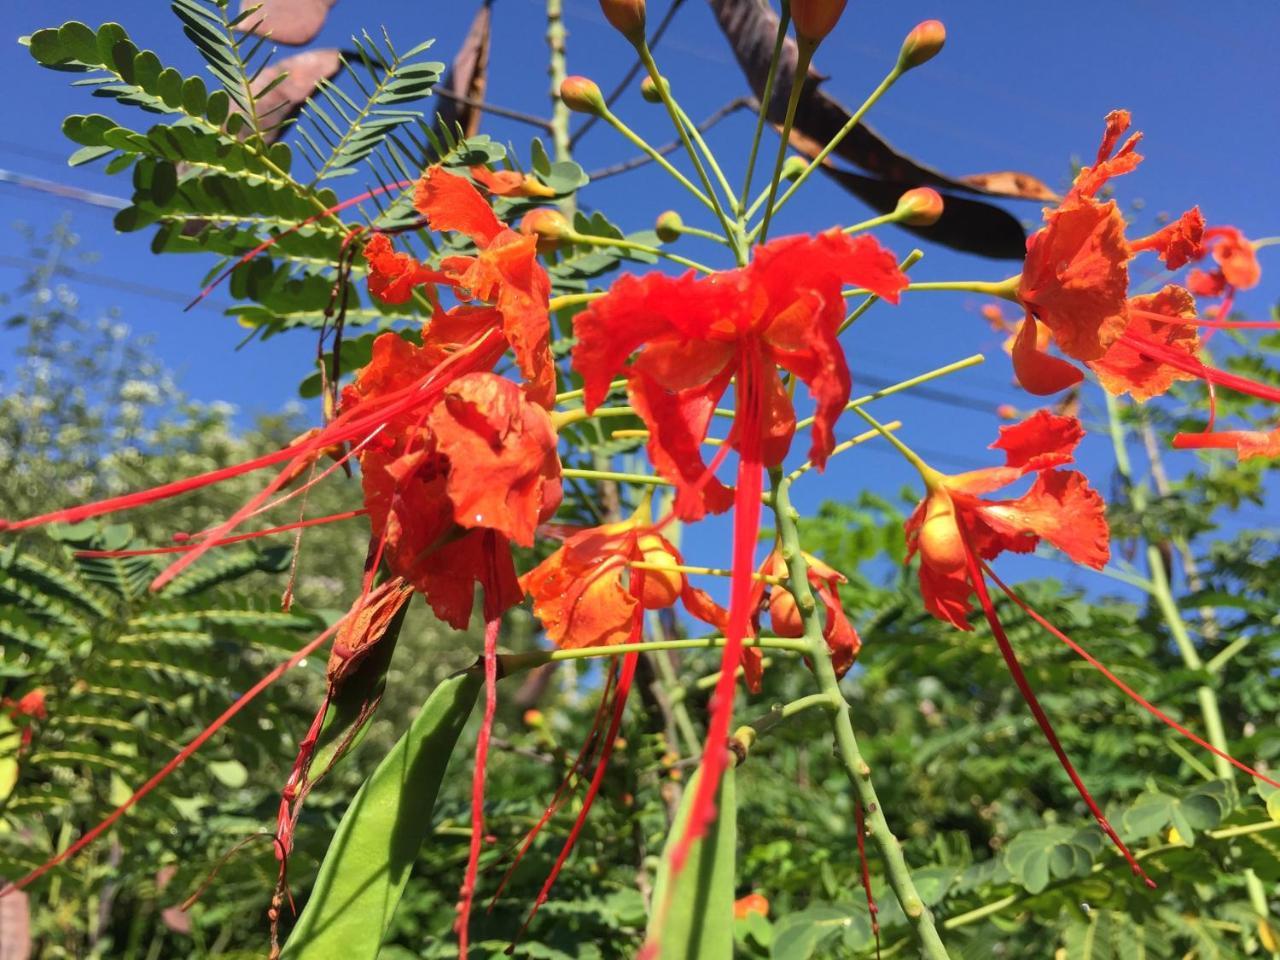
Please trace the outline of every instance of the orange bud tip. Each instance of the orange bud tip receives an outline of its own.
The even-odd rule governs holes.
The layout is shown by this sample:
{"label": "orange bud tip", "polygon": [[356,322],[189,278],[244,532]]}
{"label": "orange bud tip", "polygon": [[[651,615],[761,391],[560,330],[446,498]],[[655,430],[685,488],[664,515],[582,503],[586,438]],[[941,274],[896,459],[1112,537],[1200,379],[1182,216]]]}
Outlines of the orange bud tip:
{"label": "orange bud tip", "polygon": [[605,17],[611,25],[633,43],[638,44],[645,42],[646,12],[646,0],[600,0],[600,7]]}
{"label": "orange bud tip", "polygon": [[527,236],[536,236],[541,241],[559,241],[568,235],[571,231],[571,227],[567,219],[559,211],[548,208],[541,208],[530,211],[522,219],[519,226],[519,231]]}
{"label": "orange bud tip", "polygon": [[1015,420],[1020,419],[1021,415],[1020,411],[1014,406],[1010,404],[1001,404],[996,409],[996,413],[999,418],[1006,420]]}
{"label": "orange bud tip", "polygon": [[828,35],[839,20],[846,5],[846,0],[791,0],[791,14],[797,37],[812,44],[818,43]]}
{"label": "orange bud tip", "polygon": [[965,568],[968,558],[957,520],[954,506],[948,494],[934,494],[929,497],[924,521],[919,534],[919,545],[922,561],[935,571],[945,574],[953,574]]}
{"label": "orange bud tip", "polygon": [[681,217],[675,210],[668,210],[659,216],[655,225],[655,230],[661,242],[666,243],[674,242],[681,235],[683,228],[683,222]]}
{"label": "orange bud tip", "polygon": [[902,46],[898,61],[898,70],[902,72],[923,65],[939,53],[945,44],[946,32],[944,25],[939,20],[926,20],[919,24],[909,32]]}
{"label": "orange bud tip", "polygon": [[562,81],[559,93],[561,101],[572,111],[599,116],[603,116],[607,111],[607,106],[600,89],[594,81],[582,76],[569,76]]}
{"label": "orange bud tip", "polygon": [[898,222],[904,225],[920,227],[931,226],[939,220],[944,210],[944,202],[942,196],[932,188],[922,187],[907,191],[900,198],[894,212]]}
{"label": "orange bud tip", "polygon": [[659,103],[663,101],[662,92],[663,91],[669,92],[670,86],[664,77],[661,80],[662,86],[662,91],[658,87],[658,83],[651,77],[647,77],[642,81],[640,89],[643,99],[650,103]]}

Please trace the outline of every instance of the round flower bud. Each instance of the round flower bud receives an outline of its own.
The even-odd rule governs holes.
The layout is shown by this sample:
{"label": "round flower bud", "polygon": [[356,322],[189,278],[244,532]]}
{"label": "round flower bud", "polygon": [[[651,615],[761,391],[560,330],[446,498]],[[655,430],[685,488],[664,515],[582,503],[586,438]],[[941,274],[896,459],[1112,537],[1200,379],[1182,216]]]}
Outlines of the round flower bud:
{"label": "round flower bud", "polygon": [[640,537],[638,545],[644,563],[664,568],[660,570],[650,569],[642,570],[643,582],[639,600],[644,609],[664,609],[675,604],[684,588],[684,575],[677,569],[678,561],[664,541],[658,536],[651,534]]}
{"label": "round flower bud", "polygon": [[809,165],[809,161],[805,157],[793,154],[789,156],[784,162],[780,174],[782,180],[792,181],[797,179]]}
{"label": "round flower bud", "polygon": [[664,243],[674,242],[681,235],[683,224],[681,216],[675,210],[668,210],[660,215],[656,222],[655,229],[659,239]]}
{"label": "round flower bud", "polygon": [[1012,421],[1021,418],[1021,413],[1013,404],[999,404],[996,409],[996,414],[1000,419]]}
{"label": "round flower bud", "polygon": [[571,232],[571,227],[564,215],[555,209],[547,208],[538,208],[527,213],[522,219],[519,226],[519,231],[526,235],[536,236],[541,240],[559,241]]}
{"label": "round flower bud", "polygon": [[925,20],[910,31],[903,43],[898,60],[898,70],[904,71],[920,66],[936,56],[944,46],[946,35],[945,26],[939,20]]}
{"label": "round flower bud", "polygon": [[600,7],[609,23],[633,43],[642,43],[645,39],[646,13],[646,0],[600,0]]}
{"label": "round flower bud", "polygon": [[894,212],[898,218],[897,222],[904,225],[922,227],[932,225],[938,221],[942,215],[944,207],[943,199],[939,193],[931,188],[923,187],[907,191],[900,198]]}
{"label": "round flower bud", "polygon": [[[650,103],[658,103],[662,102],[662,95],[654,79],[650,76],[643,79],[641,83],[640,89],[643,99]],[[664,77],[662,80],[663,88],[669,92],[669,85]]]}
{"label": "round flower bud", "polygon": [[835,26],[842,14],[846,5],[846,0],[791,0],[791,16],[794,23],[797,37],[815,44],[825,38]]}
{"label": "round flower bud", "polygon": [[780,637],[803,637],[804,625],[796,602],[790,591],[780,586],[774,586],[771,591],[769,605],[771,625],[775,634]]}
{"label": "round flower bud", "polygon": [[600,116],[606,114],[607,106],[600,89],[596,83],[586,77],[578,76],[569,76],[562,81],[559,93],[561,101],[572,111]]}
{"label": "round flower bud", "polygon": [[949,495],[934,493],[929,497],[924,521],[920,529],[918,541],[923,562],[938,573],[949,574],[963,570],[967,564],[966,551],[955,513],[954,505]]}

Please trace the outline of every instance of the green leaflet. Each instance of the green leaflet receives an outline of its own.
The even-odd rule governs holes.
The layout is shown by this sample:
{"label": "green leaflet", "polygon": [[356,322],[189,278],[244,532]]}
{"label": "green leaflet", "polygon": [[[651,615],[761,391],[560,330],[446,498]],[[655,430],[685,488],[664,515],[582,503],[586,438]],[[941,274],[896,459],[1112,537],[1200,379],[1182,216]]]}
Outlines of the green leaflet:
{"label": "green leaflet", "polygon": [[414,722],[357,793],[334,835],[309,900],[283,950],[286,960],[375,960],[421,845],[432,828],[431,811],[455,743],[474,706],[483,679],[478,671],[470,670],[448,677],[433,691]]}
{"label": "green leaflet", "polygon": [[724,775],[717,799],[718,815],[705,836],[693,845],[684,869],[672,885],[670,875],[670,856],[687,820],[701,774],[700,770],[690,779],[666,845],[656,879],[653,898],[654,908],[647,934],[648,941],[657,947],[657,956],[665,960],[715,960],[733,957],[736,827],[735,770],[731,762]]}

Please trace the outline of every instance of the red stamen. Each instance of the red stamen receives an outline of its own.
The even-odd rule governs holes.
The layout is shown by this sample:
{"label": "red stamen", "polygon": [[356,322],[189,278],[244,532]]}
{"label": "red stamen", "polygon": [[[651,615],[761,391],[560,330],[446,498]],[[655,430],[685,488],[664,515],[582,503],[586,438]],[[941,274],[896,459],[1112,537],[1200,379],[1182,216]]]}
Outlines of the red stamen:
{"label": "red stamen", "polygon": [[[240,534],[206,544],[211,547],[219,547],[289,531],[355,518],[368,514],[366,507],[321,517],[306,519],[253,532]],[[76,550],[74,556],[81,558],[100,558],[109,559],[181,553],[195,549],[197,544],[184,543],[176,546],[143,548],[124,550]]]}
{"label": "red stamen", "polygon": [[1170,324],[1192,325],[1215,329],[1266,329],[1271,330],[1280,329],[1280,321],[1257,321],[1245,320],[1233,321],[1223,319],[1222,315],[1223,311],[1219,309],[1217,318],[1212,319],[1198,318],[1174,317],[1151,311],[1147,311],[1130,308],[1129,312],[1131,316],[1139,316]]}
{"label": "red stamen", "polygon": [[54,867],[64,862],[88,846],[115,823],[130,809],[151,792],[216,733],[277,679],[313,653],[332,637],[350,616],[349,612],[253,685],[124,802],[69,847],[23,877],[0,890],[0,897],[25,887]]}
{"label": "red stamen", "polygon": [[1097,670],[1128,697],[1156,718],[1202,748],[1227,761],[1240,770],[1276,788],[1280,788],[1280,783],[1244,763],[1200,737],[1170,717],[1131,688],[1094,657],[1035,610],[1000,579],[987,564],[983,563],[983,569],[1009,598],[1031,618]]}
{"label": "red stamen", "polygon": [[497,639],[501,621],[500,615],[486,623],[484,643],[485,707],[482,724],[477,738],[475,763],[472,784],[472,798],[471,834],[468,861],[459,900],[455,930],[459,937],[459,956],[464,960],[468,954],[469,924],[484,830],[484,813],[483,809],[487,759],[496,707],[497,655]]}
{"label": "red stamen", "polygon": [[1280,389],[1208,366],[1191,356],[1137,334],[1126,332],[1120,338],[1133,348],[1155,360],[1162,362],[1202,379],[1212,385],[1222,386],[1256,398],[1273,402],[1280,402]]}
{"label": "red stamen", "polygon": [[677,876],[684,867],[693,842],[704,835],[709,824],[716,815],[715,798],[728,758],[727,748],[743,640],[749,631],[755,552],[760,522],[763,466],[761,444],[764,397],[760,393],[764,373],[760,356],[755,350],[741,359],[738,378],[740,427],[738,434],[739,462],[735,494],[732,574],[729,611],[719,677],[712,698],[712,710],[701,762],[702,771],[684,831],[672,853],[672,877]]}
{"label": "red stamen", "polygon": [[[269,238],[243,255],[235,262],[226,268],[212,281],[184,308],[184,312],[190,310],[202,301],[236,269],[268,249],[281,239],[323,218],[333,215],[380,194],[413,186],[414,181],[399,181],[390,185],[373,189],[326,209],[295,224],[278,234]],[[349,241],[349,235],[343,242],[344,248]]]}
{"label": "red stamen", "polygon": [[524,837],[514,858],[499,884],[488,906],[490,912],[505,889],[511,877],[540,832],[560,808],[572,783],[576,788],[589,757],[593,756],[599,742],[604,720],[611,702],[610,696],[617,678],[616,664],[612,664],[599,703],[586,739],[578,754],[540,818]]}
{"label": "red stamen", "polygon": [[966,536],[965,551],[970,581],[1013,679],[1055,755],[1100,827],[1128,862],[1134,874],[1142,878],[1148,887],[1154,889],[1157,885],[1142,869],[1137,860],[1115,831],[1081,779],[1060,743],[1051,723],[1029,683],[999,619],[988,591],[979,562]]}
{"label": "red stamen", "polygon": [[[632,652],[624,656],[619,678],[614,696],[612,716],[602,745],[598,762],[583,800],[582,807],[550,872],[538,894],[531,912],[522,925],[515,939],[522,937],[529,924],[547,898],[552,887],[574,847],[599,790],[615,744],[639,658],[639,652]],[[639,623],[633,636],[639,638],[640,630]]]}
{"label": "red stamen", "polygon": [[878,908],[875,902],[871,887],[871,880],[868,862],[865,849],[865,832],[864,811],[860,800],[855,799],[855,813],[856,839],[862,884],[864,891],[869,913],[871,927],[876,943],[876,955],[879,960],[881,951],[880,940],[880,928],[878,920]]}
{"label": "red stamen", "polygon": [[1238,448],[1238,444],[1249,436],[1246,431],[1222,431],[1218,432],[1188,433],[1179,433],[1174,436],[1171,444],[1174,449],[1222,449],[1233,450]]}

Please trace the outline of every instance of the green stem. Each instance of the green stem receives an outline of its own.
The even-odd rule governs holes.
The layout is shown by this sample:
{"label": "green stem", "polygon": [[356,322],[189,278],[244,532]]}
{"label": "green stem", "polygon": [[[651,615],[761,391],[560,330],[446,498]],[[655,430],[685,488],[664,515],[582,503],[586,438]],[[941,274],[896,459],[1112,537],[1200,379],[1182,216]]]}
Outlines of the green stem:
{"label": "green stem", "polygon": [[[770,223],[775,210],[774,203],[783,167],[789,147],[789,139],[798,105],[799,99],[803,91],[808,71],[816,45],[801,38],[798,45],[798,55],[780,138],[779,146],[771,178],[762,220],[757,229],[751,232],[750,238],[753,243],[758,235],[760,244],[766,243]],[[794,182],[787,193],[795,189]]]}
{"label": "green stem", "polygon": [[[997,282],[969,280],[955,281],[934,281],[912,282],[907,288],[906,292],[967,292],[996,297],[1014,302],[1019,302],[1017,292],[1020,275]],[[856,295],[858,291],[846,292],[845,296]]]}
{"label": "green stem", "polygon": [[891,443],[919,472],[927,487],[933,489],[940,479],[940,475],[932,468],[918,455],[877,420],[859,407],[853,407],[854,411],[871,425],[877,432]]}
{"label": "green stem", "polygon": [[[568,294],[550,298],[548,304],[548,311],[553,312],[571,306],[592,302],[605,296],[605,291]],[[576,396],[582,396],[582,390],[572,391]]]}
{"label": "green stem", "polygon": [[[834,446],[829,454],[829,458],[845,452],[863,443],[880,436],[879,431],[872,429]],[[787,475],[787,482],[794,482],[814,467],[813,461],[805,461],[802,465]],[[901,421],[893,421],[884,425],[885,429],[890,431],[900,429],[902,425]]]}
{"label": "green stem", "polygon": [[[878,399],[911,389],[913,387],[950,374],[985,362],[985,355],[975,354],[965,358],[885,387],[874,392],[852,400],[846,405],[845,410],[854,410]],[[801,429],[814,423],[814,417],[806,417],[797,422],[797,429]]]}
{"label": "green stem", "polygon": [[[845,319],[837,329],[837,335],[841,334],[864,314],[877,302],[882,298],[875,294],[869,294]],[[899,265],[899,269],[905,272],[921,260],[924,256],[924,252],[918,248],[912,250]]]}
{"label": "green stem", "polygon": [[715,212],[720,221],[726,238],[734,250],[737,262],[742,266],[746,261],[746,256],[737,231],[730,222],[718,198],[705,169],[690,139],[688,131],[680,118],[680,111],[671,94],[669,85],[661,75],[646,41],[642,37],[635,47],[658,92],[671,120],[698,175]]}
{"label": "green stem", "polygon": [[[775,204],[771,194],[762,225],[767,224],[770,217],[778,212],[808,178],[856,127],[866,113],[891,86],[902,73],[896,65],[845,124],[792,183]],[[807,69],[807,61],[801,71],[801,64],[797,63],[797,78],[802,81]],[[805,60],[803,46],[800,59]],[[785,147],[787,137],[784,135],[783,142]],[[797,95],[793,86],[793,97]]]}
{"label": "green stem", "polygon": [[875,227],[888,224],[896,223],[902,215],[895,211],[891,212],[859,222],[843,228],[841,232],[845,234],[852,234],[875,228]]}
{"label": "green stem", "polygon": [[789,0],[783,0],[773,53],[770,60],[762,97],[760,101],[756,124],[749,152],[745,177],[739,204],[740,211],[746,208],[769,104],[772,100],[778,67],[785,42],[787,29],[790,21],[790,7]]}
{"label": "green stem", "polygon": [[[505,675],[531,669],[553,662],[618,656],[634,652],[653,652],[675,650],[697,650],[718,649],[724,646],[725,640],[720,635],[711,637],[629,643],[598,647],[567,648],[550,651],[535,651],[499,655],[500,671]],[[755,637],[743,639],[745,646],[805,653],[810,653],[810,645],[803,640],[777,637]]]}
{"label": "green stem", "polygon": [[688,258],[651,246],[622,238],[605,237],[583,234],[574,231],[566,234],[565,239],[574,242],[603,247],[609,247],[642,253],[666,259],[694,269],[705,274],[715,273],[715,269]]}
{"label": "green stem", "polygon": [[724,245],[728,245],[728,241],[722,236],[711,231],[696,227],[681,224],[677,231],[679,234],[697,237],[707,239]]}
{"label": "green stem", "polygon": [[838,755],[866,813],[866,826],[883,859],[888,881],[920,942],[922,956],[930,960],[947,960],[948,956],[931,913],[915,887],[900,844],[887,823],[882,806],[871,779],[871,769],[862,756],[852,724],[850,708],[841,691],[823,633],[823,619],[809,585],[807,564],[799,542],[798,515],[790,503],[790,482],[775,468],[771,473],[774,496],[773,503],[780,543],[780,552],[788,567],[790,586],[804,625],[804,640],[809,646],[809,655],[821,692],[832,703],[831,718]]}
{"label": "green stem", "polygon": [[665,156],[636,133],[620,119],[610,111],[606,110],[602,117],[617,131],[662,168],[701,203],[713,211],[718,211],[718,203],[697,187],[682,173],[668,161]]}
{"label": "green stem", "polygon": [[678,117],[685,126],[691,138],[701,151],[717,180],[729,204],[730,210],[736,217],[738,212],[737,199],[714,155],[710,149],[697,125],[690,119],[685,111],[677,104],[676,108]]}
{"label": "green stem", "polygon": [[[676,730],[684,744],[675,745],[683,755],[691,756],[696,754],[701,745],[701,740],[682,696],[685,688],[680,682],[674,664],[664,651],[650,658],[668,695],[672,715]],[[665,630],[656,611],[650,611],[648,615],[649,631],[651,636],[656,638],[655,642],[666,642]]]}
{"label": "green stem", "polygon": [[575,478],[591,480],[606,480],[636,484],[673,487],[674,483],[658,476],[588,469],[566,468],[562,470],[562,475],[567,478]]}

